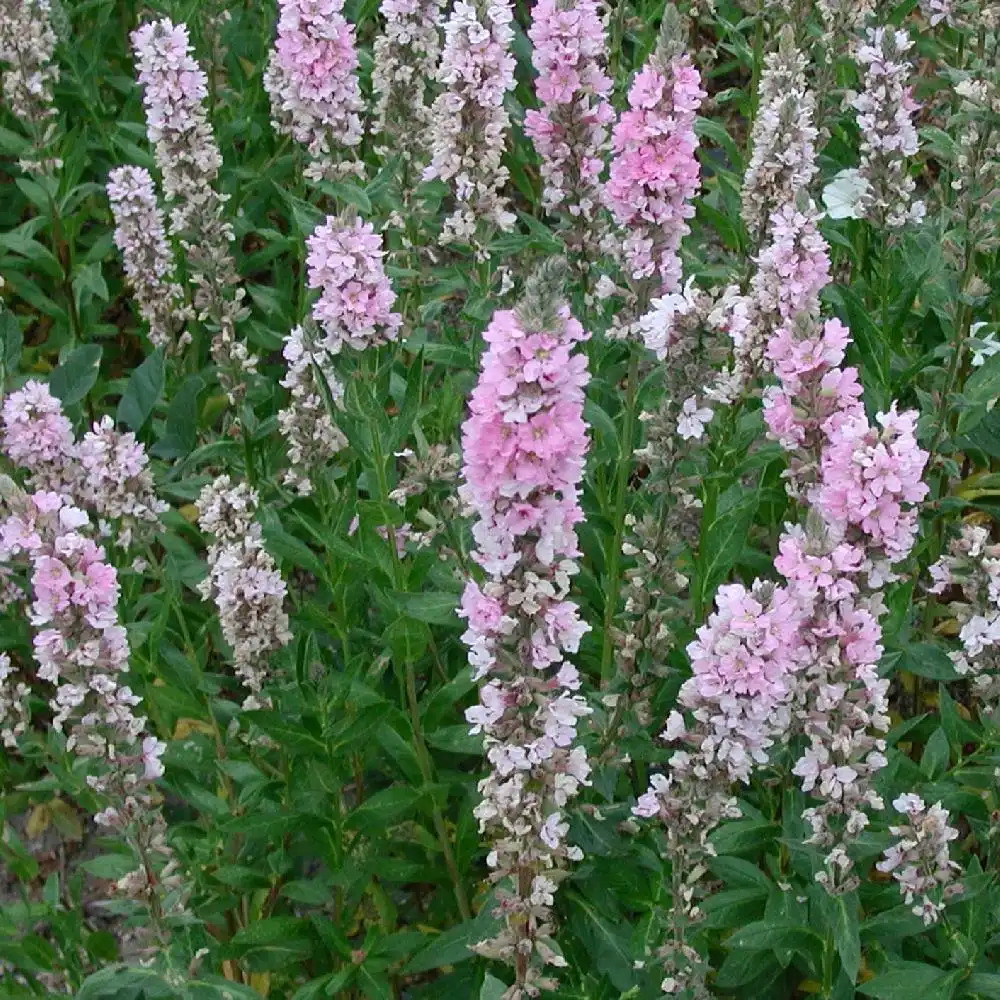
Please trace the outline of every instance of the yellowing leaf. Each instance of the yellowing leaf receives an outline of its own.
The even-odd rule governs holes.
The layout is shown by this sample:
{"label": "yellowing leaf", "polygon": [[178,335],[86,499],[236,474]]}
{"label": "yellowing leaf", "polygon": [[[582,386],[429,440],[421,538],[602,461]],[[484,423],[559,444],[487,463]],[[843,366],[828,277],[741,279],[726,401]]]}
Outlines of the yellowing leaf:
{"label": "yellowing leaf", "polygon": [[55,798],[49,804],[50,813],[52,822],[61,834],[68,839],[75,841],[83,840],[83,828],[78,812],[71,804],[59,798]]}
{"label": "yellowing leaf", "polygon": [[249,986],[263,997],[267,997],[270,989],[271,976],[271,972],[257,972],[250,974]]}
{"label": "yellowing leaf", "polygon": [[207,735],[213,735],[213,729],[210,724],[202,720],[186,718],[182,718],[177,721],[173,735],[173,739],[177,740],[184,739],[192,733],[199,733]]}
{"label": "yellowing leaf", "polygon": [[51,822],[51,813],[48,804],[43,803],[34,807],[27,820],[25,827],[25,832],[29,839],[34,839],[40,836],[49,826]]}
{"label": "yellowing leaf", "polygon": [[961,627],[956,618],[952,618],[938,624],[934,630],[935,634],[951,637],[957,636],[960,631]]}
{"label": "yellowing leaf", "polygon": [[183,518],[190,523],[194,523],[197,521],[199,514],[198,510],[195,504],[186,504],[181,507],[179,511]]}

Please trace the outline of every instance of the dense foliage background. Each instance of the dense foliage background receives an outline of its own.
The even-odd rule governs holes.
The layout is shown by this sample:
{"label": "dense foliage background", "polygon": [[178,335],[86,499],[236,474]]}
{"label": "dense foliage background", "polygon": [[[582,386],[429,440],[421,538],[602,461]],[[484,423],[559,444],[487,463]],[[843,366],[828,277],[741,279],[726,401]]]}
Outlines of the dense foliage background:
{"label": "dense foliage background", "polygon": [[[702,393],[732,356],[730,340],[706,326],[658,358],[636,336],[616,337],[615,316],[640,316],[660,290],[630,278],[594,244],[579,244],[573,218],[543,206],[539,158],[524,131],[525,110],[537,107],[528,2],[514,4],[515,88],[502,97],[513,121],[503,156],[513,225],[480,229],[478,249],[437,240],[453,194],[444,180],[421,181],[396,134],[364,137],[349,175],[316,179],[303,144],[276,131],[264,79],[278,14],[270,4],[65,2],[56,6],[1,0],[0,57],[9,76],[25,13],[55,30],[54,117],[31,123],[9,103],[0,115],[0,391],[9,396],[32,379],[46,383],[80,435],[105,414],[145,447],[163,512],[123,548],[103,539],[121,589],[117,612],[130,641],[129,677],[152,735],[167,744],[150,802],[162,813],[172,861],[164,891],[130,894],[115,884],[136,867],[130,838],[92,819],[107,804],[85,780],[92,762],[68,749],[34,662],[29,571],[13,559],[6,573],[0,645],[27,691],[32,717],[0,759],[0,996],[359,998],[510,997],[511,969],[469,951],[500,925],[484,837],[473,812],[485,772],[482,737],[463,718],[477,692],[456,607],[475,567],[469,510],[459,499],[461,430],[494,310],[513,307],[549,258],[569,256],[566,299],[585,329],[587,452],[573,598],[589,628],[573,655],[590,712],[578,726],[593,772],[565,814],[583,857],[557,886],[553,940],[565,961],[552,996],[588,999],[657,997],[666,986],[664,940],[695,948],[689,997],[1000,997],[996,693],[989,683],[1000,594],[991,588],[1000,438],[998,191],[997,10],[984,3],[682,5],[671,42],[688,52],[708,94],[695,122],[702,179],[681,253],[684,279],[717,300],[727,284],[749,289],[763,242],[744,223],[740,203],[765,59],[784,40],[804,54],[816,106],[818,172],[800,193],[830,211],[817,223],[833,262],[821,314],[844,321],[868,412],[918,409],[917,437],[927,459],[916,543],[882,590],[880,675],[890,681],[886,764],[874,779],[885,805],[850,845],[857,881],[830,895],[816,879],[825,851],[809,843],[803,812],[814,800],[792,773],[802,731],[731,788],[739,807],[683,873],[667,827],[632,810],[675,751],[659,736],[691,668],[686,648],[712,611],[720,584],[776,578],[773,561],[785,521],[806,523],[805,507],[786,492],[787,452],[765,429],[760,387],[775,380],[765,367],[689,436],[676,434],[679,404]],[[245,309],[237,335],[260,360],[242,391],[225,393],[225,372],[210,347],[220,316],[188,318],[189,347],[155,346],[124,275],[106,188],[111,170],[127,163],[161,174],[150,141],[129,33],[163,15],[186,24],[209,86],[205,106],[223,159],[217,180]],[[288,400],[284,338],[310,314],[305,242],[328,215],[349,221],[356,213],[382,234],[401,327],[397,340],[329,360],[345,391],[331,411],[346,442],[301,496],[287,478],[289,450],[277,416]],[[198,496],[221,474],[258,492],[261,538],[287,588],[288,641],[267,654],[263,691],[248,703],[204,581],[211,536],[199,526]],[[868,24],[906,28],[921,148],[904,163],[927,213],[900,226],[838,209],[864,139],[849,98],[864,85],[856,50]],[[925,921],[876,862],[898,837],[892,801],[909,792],[948,811],[959,894]],[[620,113],[634,75],[658,48],[663,2],[610,3],[604,13],[612,103]],[[385,25],[375,0],[348,0],[343,13],[356,29],[364,122],[372,121],[372,47]],[[973,599],[960,588],[962,572],[983,573],[984,629],[974,672],[959,657]],[[979,545],[933,594],[930,571],[964,528],[984,528]],[[27,480],[8,450],[2,488],[9,513]],[[173,239],[185,301],[193,294],[186,254]],[[601,274],[618,285],[610,298],[596,294]],[[37,153],[61,162],[38,170]]]}

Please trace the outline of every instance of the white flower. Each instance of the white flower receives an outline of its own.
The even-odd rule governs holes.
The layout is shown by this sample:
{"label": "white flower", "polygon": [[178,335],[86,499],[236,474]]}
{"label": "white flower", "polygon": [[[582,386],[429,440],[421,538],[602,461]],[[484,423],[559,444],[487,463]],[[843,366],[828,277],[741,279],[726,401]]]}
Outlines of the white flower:
{"label": "white flower", "polygon": [[971,325],[969,333],[972,339],[972,356],[971,363],[973,367],[981,367],[988,358],[1000,353],[1000,344],[996,340],[996,333],[991,331],[981,338],[977,332],[988,324],[979,322]]}
{"label": "white flower", "polygon": [[701,439],[704,433],[704,426],[711,421],[714,412],[708,407],[698,407],[697,398],[693,396],[687,398],[682,405],[682,409],[677,425],[677,431],[681,438],[686,440],[691,439],[697,440]]}
{"label": "white flower", "polygon": [[641,336],[646,347],[655,354],[658,360],[665,360],[669,348],[675,341],[675,322],[677,317],[682,317],[691,313],[695,306],[698,292],[689,277],[682,293],[669,293],[651,300],[651,309],[637,321],[636,328]]}
{"label": "white flower", "polygon": [[832,219],[852,218],[857,219],[862,218],[861,205],[870,185],[857,169],[849,168],[838,173],[830,184],[825,187],[822,193],[822,199],[828,215]]}
{"label": "white flower", "polygon": [[142,742],[142,760],[144,767],[144,776],[146,780],[154,780],[164,775],[164,767],[160,759],[166,749],[166,744],[153,737],[145,737]]}

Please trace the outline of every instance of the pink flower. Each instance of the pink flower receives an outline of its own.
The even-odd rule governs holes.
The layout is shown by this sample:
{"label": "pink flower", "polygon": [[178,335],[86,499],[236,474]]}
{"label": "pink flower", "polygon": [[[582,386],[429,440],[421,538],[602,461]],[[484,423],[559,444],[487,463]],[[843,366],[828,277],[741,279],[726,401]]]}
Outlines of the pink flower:
{"label": "pink flower", "polygon": [[695,215],[691,200],[699,189],[700,169],[695,154],[698,143],[694,130],[695,115],[705,94],[700,85],[700,76],[687,55],[681,55],[662,68],[652,61],[635,77],[628,95],[629,109],[622,114],[612,133],[613,157],[605,190],[605,200],[617,223],[628,234],[622,245],[625,261],[632,277],[638,280],[657,273],[662,292],[680,291],[681,268],[678,252],[682,238],[690,231],[686,220]]}
{"label": "pink flower", "polygon": [[798,668],[800,607],[784,588],[758,583],[750,592],[738,583],[719,587],[716,597],[717,610],[697,632],[697,638],[686,648],[692,664],[694,689],[701,698],[714,701],[727,697],[749,697],[767,705],[777,704],[789,694],[791,677]]}
{"label": "pink flower", "polygon": [[[458,613],[469,625],[463,636],[475,680],[480,681],[479,703],[465,712],[473,734],[482,733],[491,774],[480,782],[481,800],[474,810],[483,832],[489,831],[493,847],[487,859],[497,878],[517,871],[522,877],[513,881],[518,906],[529,906],[539,920],[548,919],[555,882],[541,896],[525,889],[524,872],[532,874],[531,885],[550,884],[549,874],[582,855],[564,842],[569,829],[560,812],[590,778],[585,750],[575,744],[578,721],[592,711],[580,694],[580,674],[563,656],[576,650],[588,627],[568,597],[578,551],[575,526],[583,517],[578,495],[588,437],[583,415],[586,357],[573,349],[588,336],[556,295],[553,283],[545,272],[532,278],[520,311],[497,311],[484,335],[487,346],[462,432],[464,482],[459,493],[475,513],[473,557],[486,572],[485,582],[468,581]],[[538,924],[511,919],[495,938],[478,946],[490,954],[505,953],[508,946],[533,956],[530,976],[548,961],[545,950],[534,945]]]}
{"label": "pink flower", "polygon": [[343,0],[280,0],[276,42],[264,76],[264,84],[271,100],[273,124],[280,133],[287,135],[306,146],[312,162],[305,174],[312,179],[335,176],[339,173],[334,163],[338,146],[351,149],[360,143],[363,131],[360,115],[363,105],[357,74],[358,66],[354,29],[342,14]]}
{"label": "pink flower", "polygon": [[144,168],[124,166],[113,169],[109,176],[107,191],[115,221],[115,244],[122,253],[125,272],[143,319],[148,325],[148,338],[153,345],[168,350],[176,346],[176,335],[187,318],[181,286],[174,280],[174,263],[172,250],[167,242],[163,212],[158,205],[152,177]]}
{"label": "pink flower", "polygon": [[46,482],[63,475],[63,466],[71,456],[74,442],[72,426],[63,413],[60,401],[53,396],[46,385],[36,380],[30,380],[21,389],[11,393],[3,400],[1,448],[12,462]]}
{"label": "pink flower", "polygon": [[436,80],[441,89],[430,111],[431,162],[423,174],[424,180],[439,179],[451,184],[456,206],[445,222],[440,241],[475,244],[481,221],[505,231],[512,228],[516,219],[502,193],[510,172],[502,162],[510,121],[503,102],[506,94],[514,89],[514,58],[511,51],[514,34],[511,25],[513,15],[510,0],[485,0],[479,3],[456,0],[445,25],[445,40]]}
{"label": "pink flower", "polygon": [[322,293],[312,309],[313,316],[327,335],[322,347],[331,354],[338,354],[344,343],[358,350],[387,343],[397,339],[402,317],[391,309],[396,297],[384,270],[382,240],[371,224],[356,218],[350,223],[341,223],[331,216],[307,238],[308,286]]}
{"label": "pink flower", "polygon": [[614,116],[609,100],[612,84],[605,71],[606,43],[596,0],[581,0],[568,10],[557,0],[538,0],[532,11],[532,22],[528,34],[533,44],[532,57],[537,73],[536,92],[542,108],[525,112],[525,132],[532,140],[541,161],[544,206],[551,212],[564,207],[572,216],[591,220],[601,200],[598,182],[607,141],[607,130]]}

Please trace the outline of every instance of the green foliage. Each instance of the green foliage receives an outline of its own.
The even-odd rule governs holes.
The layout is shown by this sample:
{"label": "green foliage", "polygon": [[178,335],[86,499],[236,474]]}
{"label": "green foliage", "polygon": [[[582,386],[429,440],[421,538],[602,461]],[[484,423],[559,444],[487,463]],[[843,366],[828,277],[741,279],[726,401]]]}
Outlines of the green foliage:
{"label": "green foliage", "polygon": [[[210,117],[224,155],[219,181],[249,315],[239,330],[261,361],[242,398],[227,399],[209,350],[215,322],[192,307],[185,349],[153,349],[123,272],[103,185],[111,168],[127,162],[155,171],[127,36],[147,13],[139,4],[66,0],[60,5],[53,147],[63,166],[48,177],[20,170],[36,139],[4,106],[0,113],[4,197],[0,201],[0,393],[42,378],[80,433],[106,414],[145,445],[165,513],[160,531],[126,554],[104,540],[119,574],[121,615],[132,647],[129,678],[152,732],[168,744],[159,791],[186,904],[170,915],[114,889],[136,868],[133,841],[96,826],[86,767],[55,729],[32,656],[33,625],[23,601],[0,605],[0,649],[31,683],[32,724],[0,760],[0,999],[68,995],[84,1000],[363,1000],[503,999],[513,974],[471,950],[498,929],[503,886],[494,886],[476,816],[483,744],[463,718],[476,696],[458,609],[463,585],[478,573],[453,466],[421,482],[406,462],[456,452],[488,320],[572,247],[571,222],[543,210],[537,157],[523,132],[524,112],[534,106],[527,4],[517,4],[517,88],[506,101],[515,123],[506,157],[517,230],[487,235],[483,254],[436,243],[450,194],[369,136],[358,151],[363,177],[309,183],[302,148],[275,135],[262,79],[274,31],[271,5],[167,2],[152,7],[188,24],[210,76]],[[667,860],[665,830],[630,811],[672,752],[658,737],[691,665],[683,650],[710,613],[719,585],[774,577],[773,558],[783,523],[800,516],[785,490],[783,449],[765,437],[758,384],[717,416],[662,476],[663,456],[641,452],[676,372],[633,343],[605,336],[622,297],[603,303],[593,289],[608,260],[571,268],[566,297],[587,330],[589,456],[583,487],[582,555],[572,594],[590,628],[575,658],[593,715],[581,730],[594,766],[591,785],[568,817],[585,858],[558,886],[555,943],[564,958],[556,1000],[649,1000],[662,994],[658,949],[673,931],[679,875],[693,876],[701,920],[686,929],[719,998],[1000,998],[1000,888],[997,884],[1000,740],[988,703],[955,667],[958,589],[931,595],[928,572],[961,522],[995,529],[1000,510],[1000,358],[981,345],[1000,328],[995,204],[961,213],[962,130],[973,117],[988,134],[1000,124],[958,100],[955,83],[988,72],[997,29],[943,25],[932,31],[912,2],[878,10],[919,37],[923,148],[909,166],[931,211],[922,226],[890,235],[861,220],[823,220],[835,267],[823,308],[849,325],[868,412],[917,407],[921,445],[931,454],[918,546],[885,591],[880,674],[891,683],[892,726],[877,790],[885,804],[852,849],[861,884],[831,897],[815,882],[822,855],[801,815],[812,802],[790,771],[804,742],[798,730],[736,794],[742,814],[713,829],[707,871],[675,873]],[[309,315],[304,240],[326,215],[357,212],[377,225],[404,323],[399,343],[336,358],[345,398],[321,391],[346,444],[301,497],[282,478],[289,462],[278,414],[287,403],[283,338]],[[697,120],[703,184],[683,247],[685,271],[702,290],[749,282],[758,249],[739,212],[762,59],[772,47],[783,5],[721,3],[684,23],[713,101]],[[259,492],[261,538],[287,584],[291,642],[270,657],[266,696],[247,706],[214,607],[202,597],[207,545],[193,505],[203,487],[223,472]],[[893,839],[891,800],[908,791],[950,810],[963,892],[928,926],[875,864]],[[794,29],[812,55],[824,141],[815,194],[857,160],[858,130],[840,98],[859,84],[847,47],[823,61],[819,7],[797,4]],[[657,45],[662,0],[609,4],[610,65],[619,109],[631,77]],[[621,597],[626,584],[652,607],[663,644],[648,643],[627,672],[621,639],[638,620]],[[364,94],[371,95],[372,43],[381,25],[375,0],[345,5],[359,35]],[[648,519],[671,585],[659,587],[631,537]],[[726,363],[729,350],[704,332],[706,368]],[[0,472],[25,478],[3,458]]]}

